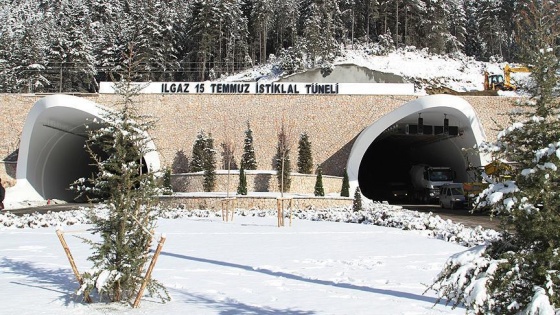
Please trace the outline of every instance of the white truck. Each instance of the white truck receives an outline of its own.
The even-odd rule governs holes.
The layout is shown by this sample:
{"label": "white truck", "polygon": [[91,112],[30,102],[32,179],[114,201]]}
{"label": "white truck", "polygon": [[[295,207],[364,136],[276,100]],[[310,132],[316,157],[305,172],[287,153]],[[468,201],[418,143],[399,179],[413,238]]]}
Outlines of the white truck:
{"label": "white truck", "polygon": [[450,167],[438,166],[431,166],[424,164],[418,164],[412,166],[409,173],[410,175],[412,190],[411,194],[413,199],[421,201],[424,203],[439,203],[440,186],[453,183],[456,176],[456,174]]}

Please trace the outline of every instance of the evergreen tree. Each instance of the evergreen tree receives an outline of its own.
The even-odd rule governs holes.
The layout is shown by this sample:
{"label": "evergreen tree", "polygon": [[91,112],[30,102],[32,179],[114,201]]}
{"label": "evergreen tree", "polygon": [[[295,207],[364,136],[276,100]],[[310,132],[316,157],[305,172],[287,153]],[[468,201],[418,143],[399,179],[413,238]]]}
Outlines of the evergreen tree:
{"label": "evergreen tree", "polygon": [[242,166],[239,172],[239,182],[237,190],[237,194],[242,195],[247,195],[247,182],[244,168]]}
{"label": "evergreen tree", "polygon": [[172,169],[173,173],[179,174],[180,173],[187,173],[189,170],[189,166],[188,159],[184,151],[182,149],[178,151],[177,151],[172,164]]}
{"label": "evergreen tree", "polygon": [[348,176],[347,171],[348,170],[344,169],[344,173],[342,181],[341,194],[340,192],[341,197],[349,197],[349,180]]}
{"label": "evergreen tree", "polygon": [[487,245],[477,247],[456,255],[450,259],[432,287],[440,292],[439,296],[453,301],[454,305],[465,305],[469,312],[485,314],[554,314],[560,305],[560,297],[557,293],[560,289],[560,217],[560,192],[559,188],[560,168],[560,101],[557,88],[560,70],[558,38],[560,38],[560,7],[552,2],[529,0],[524,3],[522,12],[523,20],[518,30],[524,40],[521,46],[528,63],[534,65],[531,75],[536,84],[531,100],[510,114],[511,126],[501,132],[496,142],[482,147],[482,151],[493,152],[494,158],[515,162],[518,170],[512,179],[497,178],[492,180],[489,187],[479,197],[479,207],[490,207],[493,214],[500,214],[502,230],[499,238]]}
{"label": "evergreen tree", "polygon": [[216,182],[216,152],[213,143],[214,141],[210,133],[206,141],[206,146],[204,149],[204,158],[203,162],[204,174],[203,187],[205,192],[210,192],[214,190]]}
{"label": "evergreen tree", "polygon": [[53,6],[49,8],[48,13],[54,20],[56,33],[50,39],[49,64],[57,70],[49,72],[48,78],[54,86],[56,83],[56,92],[68,91],[87,92],[97,91],[97,86],[94,77],[97,73],[96,72],[94,51],[92,42],[93,34],[91,27],[93,22],[90,19],[89,9],[82,0],[68,0],[60,2],[60,6]]}
{"label": "evergreen tree", "polygon": [[247,122],[247,128],[245,132],[245,137],[244,141],[243,154],[242,154],[240,166],[246,170],[257,170],[257,164],[253,142],[253,137],[249,122]]}
{"label": "evergreen tree", "polygon": [[322,178],[322,171],[321,167],[318,167],[317,172],[316,181],[314,191],[314,195],[317,196],[323,196],[325,195],[324,190]]}
{"label": "evergreen tree", "polygon": [[305,39],[309,65],[311,67],[318,65],[330,65],[334,59],[338,54],[338,41],[341,37],[341,31],[342,23],[340,19],[340,11],[336,0],[313,0],[310,4],[308,9],[309,13],[309,17],[304,23],[303,35]]}
{"label": "evergreen tree", "polygon": [[[101,215],[96,211],[90,212],[90,218],[93,224],[92,231],[100,237],[100,241],[86,240],[92,247],[94,253],[88,258],[93,264],[92,271],[86,272],[82,275],[83,283],[80,291],[86,299],[96,292],[100,299],[124,302],[135,298],[139,288],[144,279],[144,273],[147,267],[146,263],[151,259],[150,249],[153,238],[153,231],[157,222],[157,214],[154,210],[157,201],[155,197],[160,189],[158,181],[152,172],[148,172],[143,158],[150,150],[148,132],[154,123],[137,114],[134,106],[133,97],[138,91],[138,87],[130,84],[130,73],[134,70],[129,67],[122,77],[124,81],[116,82],[117,91],[122,97],[122,102],[117,110],[105,110],[102,115],[102,121],[89,130],[86,148],[97,168],[97,172],[89,181],[93,186],[93,190],[106,198],[102,201],[109,211]],[[169,295],[163,286],[153,279],[148,279],[148,291],[159,296],[163,301],[169,300]],[[74,188],[82,193],[86,193],[88,189],[83,186],[84,179],[76,181]],[[129,60],[133,60],[133,46],[127,51]]]}
{"label": "evergreen tree", "polygon": [[282,123],[281,128],[277,136],[278,138],[277,150],[276,155],[274,161],[274,167],[277,173],[278,187],[281,193],[287,192],[290,190],[291,182],[291,163],[289,155],[290,151],[289,141],[288,136],[286,132],[284,123]]}
{"label": "evergreen tree", "polygon": [[171,183],[171,170],[170,168],[166,168],[163,174],[163,188],[162,193],[165,195],[170,195],[174,192],[173,191]]}
{"label": "evergreen tree", "polygon": [[307,133],[302,133],[299,140],[298,145],[298,160],[297,164],[298,168],[298,172],[304,174],[312,174],[313,162],[311,148],[311,144],[308,137]]}
{"label": "evergreen tree", "polygon": [[353,212],[357,212],[363,210],[362,203],[361,191],[359,187],[357,187],[355,191],[352,208]]}
{"label": "evergreen tree", "polygon": [[191,158],[190,168],[190,172],[199,172],[204,170],[205,152],[207,145],[207,140],[208,140],[207,136],[202,129],[197,135],[197,137],[193,146]]}

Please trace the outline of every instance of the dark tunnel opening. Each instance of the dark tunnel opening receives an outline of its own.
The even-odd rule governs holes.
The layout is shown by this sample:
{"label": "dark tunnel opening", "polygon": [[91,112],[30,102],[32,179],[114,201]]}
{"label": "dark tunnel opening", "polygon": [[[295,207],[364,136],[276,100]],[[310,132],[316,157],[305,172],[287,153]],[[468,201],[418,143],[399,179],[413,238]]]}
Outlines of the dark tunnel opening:
{"label": "dark tunnel opening", "polygon": [[466,170],[463,166],[465,162],[461,145],[457,143],[458,135],[441,134],[441,135],[426,134],[384,133],[372,142],[366,151],[360,164],[358,176],[358,183],[363,195],[368,198],[375,201],[387,201],[395,203],[414,201],[412,197],[413,185],[410,174],[411,167],[417,164],[426,164],[432,166],[443,166],[452,168],[457,174],[456,181],[460,182],[466,179]]}

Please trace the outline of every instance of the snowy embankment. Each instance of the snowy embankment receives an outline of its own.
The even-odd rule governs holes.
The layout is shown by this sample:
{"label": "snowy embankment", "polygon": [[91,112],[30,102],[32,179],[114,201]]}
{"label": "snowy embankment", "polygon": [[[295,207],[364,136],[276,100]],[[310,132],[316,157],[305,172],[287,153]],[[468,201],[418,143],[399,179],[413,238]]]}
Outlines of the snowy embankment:
{"label": "snowy embankment", "polygon": [[[351,208],[336,208],[325,210],[294,210],[292,218],[298,220],[325,221],[375,225],[415,231],[423,235],[468,247],[483,244],[497,237],[498,232],[480,227],[472,228],[444,219],[430,213],[421,213],[382,203],[374,203],[370,202],[364,206],[364,210],[354,213]],[[0,214],[0,229],[35,228],[64,226],[90,223],[87,213],[88,209],[82,208],[74,210],[61,212],[49,212],[45,214],[36,213],[17,216],[9,212]],[[198,218],[221,217],[221,211],[203,210],[159,209],[161,218],[174,219],[197,217]],[[274,217],[278,216],[276,210],[237,210],[234,216]],[[102,206],[97,206],[94,211],[103,211]]]}

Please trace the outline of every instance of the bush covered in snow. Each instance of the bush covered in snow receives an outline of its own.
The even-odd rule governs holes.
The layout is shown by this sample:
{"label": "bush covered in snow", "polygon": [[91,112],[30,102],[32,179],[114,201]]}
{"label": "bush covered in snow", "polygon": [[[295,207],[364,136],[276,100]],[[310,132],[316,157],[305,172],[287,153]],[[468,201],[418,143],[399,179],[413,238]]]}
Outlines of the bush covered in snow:
{"label": "bush covered in snow", "polygon": [[[292,214],[293,218],[303,220],[339,222],[345,223],[366,224],[396,228],[406,230],[413,230],[427,236],[469,247],[486,243],[498,236],[497,231],[484,229],[480,227],[472,228],[443,219],[430,213],[421,213],[386,204],[368,202],[362,211],[354,212],[351,207],[339,208],[334,208],[326,210],[294,210]],[[90,224],[87,213],[89,209],[84,208],[63,212],[49,212],[44,214],[36,213],[29,215],[17,216],[9,212],[0,214],[0,228],[28,228],[61,227],[68,225],[83,224]],[[196,218],[216,218],[221,216],[221,212],[209,210],[160,209],[156,209],[159,213],[159,217],[169,219]],[[234,215],[239,216],[276,217],[277,213],[275,209],[265,210],[248,210],[238,209]],[[101,213],[107,210],[101,206],[97,206],[92,210]]]}

